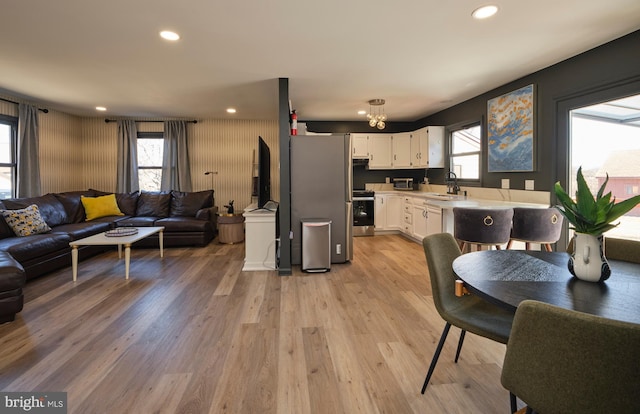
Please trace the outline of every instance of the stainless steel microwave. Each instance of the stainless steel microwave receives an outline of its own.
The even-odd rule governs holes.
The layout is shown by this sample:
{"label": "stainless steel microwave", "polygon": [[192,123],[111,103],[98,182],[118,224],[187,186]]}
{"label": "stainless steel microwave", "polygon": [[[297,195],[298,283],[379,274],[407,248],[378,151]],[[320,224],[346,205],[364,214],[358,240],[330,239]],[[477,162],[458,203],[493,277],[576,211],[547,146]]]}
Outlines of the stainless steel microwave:
{"label": "stainless steel microwave", "polygon": [[413,178],[393,178],[393,186],[394,190],[400,190],[409,191],[413,190]]}

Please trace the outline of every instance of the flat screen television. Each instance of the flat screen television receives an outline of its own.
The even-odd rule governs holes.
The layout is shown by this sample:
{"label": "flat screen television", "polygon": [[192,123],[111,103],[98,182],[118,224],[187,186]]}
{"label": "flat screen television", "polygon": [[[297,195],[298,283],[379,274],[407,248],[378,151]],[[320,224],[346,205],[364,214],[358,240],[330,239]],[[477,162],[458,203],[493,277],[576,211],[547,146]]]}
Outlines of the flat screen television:
{"label": "flat screen television", "polygon": [[257,184],[258,208],[261,209],[271,200],[271,186],[270,173],[271,169],[270,164],[270,150],[263,138],[259,136],[258,145],[258,171]]}

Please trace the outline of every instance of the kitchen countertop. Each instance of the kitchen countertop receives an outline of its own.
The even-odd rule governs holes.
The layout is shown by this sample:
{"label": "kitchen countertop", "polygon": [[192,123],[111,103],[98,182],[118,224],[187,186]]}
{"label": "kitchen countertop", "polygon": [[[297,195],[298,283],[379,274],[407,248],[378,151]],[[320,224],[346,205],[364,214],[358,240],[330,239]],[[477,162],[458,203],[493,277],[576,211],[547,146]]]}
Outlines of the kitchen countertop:
{"label": "kitchen countertop", "polygon": [[400,191],[396,190],[386,191],[380,191],[376,190],[375,194],[391,194],[403,196],[418,197],[427,200],[427,204],[444,209],[452,209],[456,207],[500,208],[519,207],[542,208],[550,207],[545,204],[518,202],[498,200],[492,200],[476,198],[471,198],[460,195],[452,195],[433,192],[413,191]]}

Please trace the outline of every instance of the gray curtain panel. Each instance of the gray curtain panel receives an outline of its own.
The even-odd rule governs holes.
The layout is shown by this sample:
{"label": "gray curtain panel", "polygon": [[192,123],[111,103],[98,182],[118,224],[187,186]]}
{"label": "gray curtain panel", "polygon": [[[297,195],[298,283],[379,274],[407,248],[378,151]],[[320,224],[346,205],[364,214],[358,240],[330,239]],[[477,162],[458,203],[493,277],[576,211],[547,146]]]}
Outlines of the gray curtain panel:
{"label": "gray curtain panel", "polygon": [[176,190],[181,191],[192,191],[192,185],[190,171],[190,165],[188,151],[186,125],[186,121],[168,121],[164,123],[164,144],[162,174],[161,187],[162,191]]}
{"label": "gray curtain panel", "polygon": [[120,193],[137,191],[139,190],[138,171],[137,142],[137,128],[134,120],[117,120],[118,127],[117,158],[117,175],[116,192]]}
{"label": "gray curtain panel", "polygon": [[17,197],[32,197],[41,195],[41,187],[39,161],[39,131],[38,110],[36,106],[19,103],[18,112],[18,150]]}

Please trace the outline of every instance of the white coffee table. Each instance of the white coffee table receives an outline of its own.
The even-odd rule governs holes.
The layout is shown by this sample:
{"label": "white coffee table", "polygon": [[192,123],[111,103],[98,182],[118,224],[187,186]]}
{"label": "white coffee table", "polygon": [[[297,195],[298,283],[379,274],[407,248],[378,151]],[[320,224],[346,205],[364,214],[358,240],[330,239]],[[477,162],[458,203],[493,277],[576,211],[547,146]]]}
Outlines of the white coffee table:
{"label": "white coffee table", "polygon": [[95,245],[117,245],[119,258],[122,258],[122,247],[124,244],[125,250],[125,278],[129,280],[130,256],[131,244],[147,237],[155,233],[159,233],[159,239],[160,257],[163,257],[163,233],[164,227],[135,227],[138,231],[136,234],[125,236],[110,237],[105,235],[106,232],[98,234],[74,241],[69,243],[72,249],[72,265],[73,281],[77,281],[78,249],[79,246]]}

